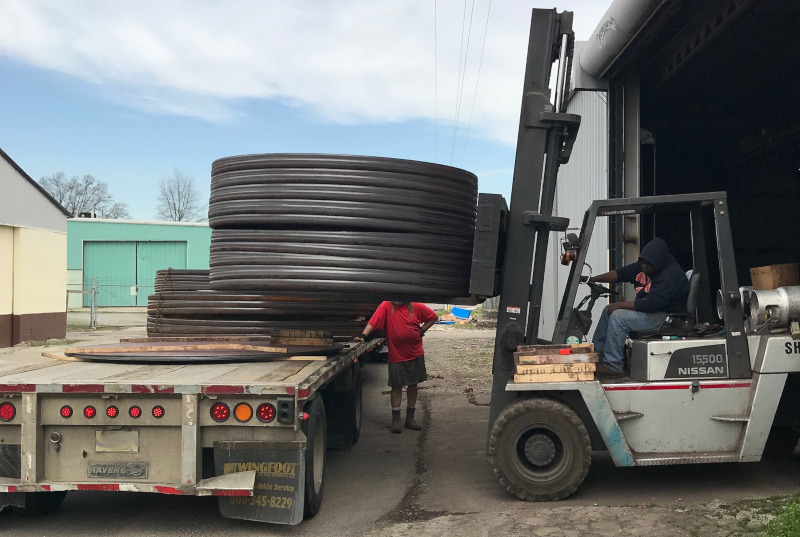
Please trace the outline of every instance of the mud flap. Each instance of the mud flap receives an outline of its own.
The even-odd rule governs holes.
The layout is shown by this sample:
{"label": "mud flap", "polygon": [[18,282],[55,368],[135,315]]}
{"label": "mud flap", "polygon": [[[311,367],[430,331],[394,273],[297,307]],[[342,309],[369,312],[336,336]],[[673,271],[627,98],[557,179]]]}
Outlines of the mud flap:
{"label": "mud flap", "polygon": [[[5,444],[0,446],[0,477],[5,478],[13,479],[18,482],[21,474],[20,465],[20,445]],[[25,508],[25,493],[6,493],[4,492],[0,494],[0,511],[7,506],[11,506]]]}
{"label": "mud flap", "polygon": [[232,442],[214,442],[215,473],[219,475],[256,470],[256,475],[252,496],[228,496],[219,498],[219,508],[222,515],[228,518],[293,525],[302,522],[304,507],[305,459],[306,447],[304,442],[291,441],[283,442],[268,442],[230,441]]}

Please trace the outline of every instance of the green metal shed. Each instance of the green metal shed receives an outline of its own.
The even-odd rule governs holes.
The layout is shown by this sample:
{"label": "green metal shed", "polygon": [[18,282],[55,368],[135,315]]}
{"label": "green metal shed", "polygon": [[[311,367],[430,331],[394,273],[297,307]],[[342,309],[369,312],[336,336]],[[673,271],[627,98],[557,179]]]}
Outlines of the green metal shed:
{"label": "green metal shed", "polygon": [[67,259],[69,307],[89,307],[91,297],[83,292],[89,292],[94,284],[98,286],[98,306],[146,306],[148,295],[154,292],[155,271],[169,268],[182,269],[208,269],[211,231],[206,223],[158,222],[75,218],[68,221],[67,240],[68,244]]}

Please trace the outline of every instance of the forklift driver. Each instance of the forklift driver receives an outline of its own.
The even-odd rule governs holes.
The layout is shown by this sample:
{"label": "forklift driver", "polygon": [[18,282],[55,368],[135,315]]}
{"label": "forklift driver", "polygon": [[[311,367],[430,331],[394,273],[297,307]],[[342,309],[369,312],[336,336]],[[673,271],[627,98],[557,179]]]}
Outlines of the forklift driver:
{"label": "forklift driver", "polygon": [[589,282],[608,283],[626,282],[634,284],[636,295],[633,301],[616,302],[605,307],[595,330],[593,341],[596,351],[600,356],[600,362],[597,367],[597,375],[602,378],[617,378],[623,376],[623,356],[625,340],[631,331],[649,330],[658,327],[669,313],[685,311],[689,288],[689,284],[685,272],[678,263],[663,240],[656,237],[646,244],[641,251],[638,261],[615,270],[589,278]]}

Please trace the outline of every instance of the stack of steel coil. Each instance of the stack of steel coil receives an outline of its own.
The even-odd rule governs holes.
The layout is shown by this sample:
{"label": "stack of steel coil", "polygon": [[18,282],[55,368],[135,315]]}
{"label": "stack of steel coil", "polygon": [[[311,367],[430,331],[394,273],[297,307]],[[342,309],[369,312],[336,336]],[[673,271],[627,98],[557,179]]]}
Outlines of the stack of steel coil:
{"label": "stack of steel coil", "polygon": [[467,171],[442,165],[386,158],[328,155],[266,154],[223,158],[213,162],[209,220],[212,231],[210,266],[211,289],[222,291],[243,290],[288,296],[347,297],[406,300],[440,300],[468,296],[478,179]]}
{"label": "stack of steel coil", "polygon": [[156,294],[166,291],[189,291],[210,290],[209,270],[201,270],[175,269],[171,268],[166,270],[157,270],[154,285],[154,290]]}
{"label": "stack of steel coil", "polygon": [[171,270],[157,272],[156,293],[149,296],[148,303],[147,332],[152,337],[199,336],[268,336],[273,329],[309,329],[326,331],[337,337],[349,337],[360,332],[377,304],[368,302],[336,301],[314,298],[295,298],[268,296],[249,293],[221,292],[209,290],[208,271]]}

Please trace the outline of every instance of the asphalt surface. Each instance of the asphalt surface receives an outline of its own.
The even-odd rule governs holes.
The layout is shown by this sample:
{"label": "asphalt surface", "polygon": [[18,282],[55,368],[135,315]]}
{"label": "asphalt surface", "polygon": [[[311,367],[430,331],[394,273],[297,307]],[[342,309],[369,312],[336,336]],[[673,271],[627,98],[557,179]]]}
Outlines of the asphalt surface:
{"label": "asphalt surface", "polygon": [[[460,379],[459,358],[447,350],[470,341],[468,348],[491,347],[492,331],[436,328],[427,335],[425,343],[432,378],[421,392],[420,411],[424,427],[422,432],[404,431],[400,436],[389,433],[389,405],[384,364],[365,364],[362,371],[364,384],[364,420],[361,441],[348,451],[329,453],[324,503],[319,515],[292,528],[223,518],[217,511],[215,499],[128,493],[71,492],[58,511],[36,519],[11,510],[0,511],[0,529],[16,536],[111,534],[123,536],[160,535],[307,535],[328,536],[539,535],[565,536],[600,535],[753,535],[760,523],[757,505],[766,498],[793,494],[800,490],[800,459],[796,456],[788,458],[767,458],[760,463],[630,468],[616,468],[604,453],[595,453],[587,479],[574,496],[556,503],[525,503],[508,494],[494,476],[484,452],[488,418],[487,393],[472,369]],[[122,332],[96,332],[86,337],[98,341],[109,338],[130,337],[142,329],[130,328]],[[480,393],[464,392],[474,384]]]}

